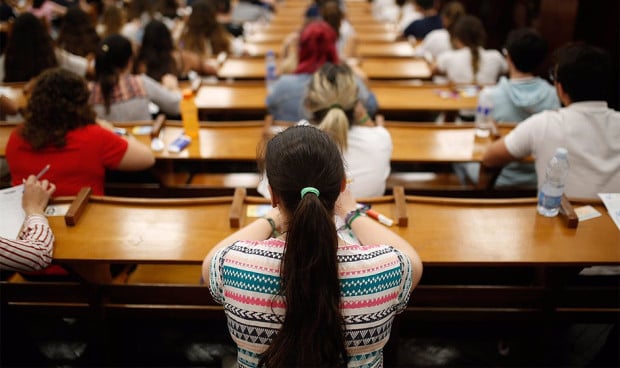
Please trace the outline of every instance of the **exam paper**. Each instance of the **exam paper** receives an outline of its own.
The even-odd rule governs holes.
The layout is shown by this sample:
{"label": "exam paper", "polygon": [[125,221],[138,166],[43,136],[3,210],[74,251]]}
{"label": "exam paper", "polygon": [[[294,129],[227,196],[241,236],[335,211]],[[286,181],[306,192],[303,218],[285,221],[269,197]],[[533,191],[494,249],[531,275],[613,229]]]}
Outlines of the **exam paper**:
{"label": "exam paper", "polygon": [[2,215],[2,221],[0,221],[0,236],[10,239],[17,239],[23,223],[25,219],[25,213],[22,207],[22,199],[24,187],[23,185],[18,185],[16,186],[0,190],[0,212]]}
{"label": "exam paper", "polygon": [[620,193],[598,193],[599,196],[602,200],[605,205],[610,216],[620,231]]}

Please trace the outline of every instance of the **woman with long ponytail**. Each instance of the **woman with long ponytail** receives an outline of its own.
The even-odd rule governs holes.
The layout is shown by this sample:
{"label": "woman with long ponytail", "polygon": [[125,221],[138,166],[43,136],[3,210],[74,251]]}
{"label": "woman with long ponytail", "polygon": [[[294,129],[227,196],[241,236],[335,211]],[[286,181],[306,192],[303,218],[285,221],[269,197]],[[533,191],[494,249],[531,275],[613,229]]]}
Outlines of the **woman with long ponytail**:
{"label": "woman with long ponytail", "polygon": [[180,91],[168,89],[145,74],[135,75],[131,74],[133,67],[133,51],[131,42],[122,35],[112,35],[101,41],[97,48],[95,55],[95,81],[89,84],[91,95],[89,101],[99,118],[111,121],[138,121],[151,120],[152,116],[148,106],[151,101],[158,106],[161,112],[171,115],[179,115],[179,104],[181,97]]}
{"label": "woman with long ponytail", "polygon": [[[268,142],[260,163],[269,179],[273,210],[266,216],[251,223],[220,242],[209,252],[203,263],[203,275],[215,300],[224,304],[230,333],[238,346],[238,365],[244,367],[264,367],[319,366],[329,367],[382,366],[382,349],[387,340],[394,315],[405,308],[411,291],[420,279],[422,267],[418,255],[409,243],[380,224],[358,212],[355,201],[346,187],[346,177],[339,147],[328,134],[311,126],[294,126],[277,135]],[[362,245],[350,244],[339,238],[333,216],[341,217]]]}
{"label": "woman with long ponytail", "polygon": [[495,84],[500,76],[508,71],[507,64],[500,52],[496,50],[485,50],[486,34],[483,24],[478,18],[472,15],[463,15],[453,24],[452,35],[455,50],[446,51],[438,56],[435,71],[446,75],[450,82],[460,84],[470,83],[477,84]]}

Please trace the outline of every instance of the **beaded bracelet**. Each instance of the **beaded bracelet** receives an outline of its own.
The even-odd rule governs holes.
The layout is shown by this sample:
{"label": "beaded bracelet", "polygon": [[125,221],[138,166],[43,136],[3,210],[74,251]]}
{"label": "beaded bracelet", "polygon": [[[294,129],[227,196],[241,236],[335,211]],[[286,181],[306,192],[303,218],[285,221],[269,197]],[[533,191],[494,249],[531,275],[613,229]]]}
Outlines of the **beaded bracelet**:
{"label": "beaded bracelet", "polygon": [[346,227],[350,229],[352,224],[354,220],[361,216],[365,216],[365,214],[361,209],[357,209],[347,213],[344,220]]}
{"label": "beaded bracelet", "polygon": [[281,234],[277,229],[275,221],[273,218],[266,216],[265,216],[262,218],[268,221],[270,225],[272,230],[271,235],[273,237],[277,237],[281,235]]}

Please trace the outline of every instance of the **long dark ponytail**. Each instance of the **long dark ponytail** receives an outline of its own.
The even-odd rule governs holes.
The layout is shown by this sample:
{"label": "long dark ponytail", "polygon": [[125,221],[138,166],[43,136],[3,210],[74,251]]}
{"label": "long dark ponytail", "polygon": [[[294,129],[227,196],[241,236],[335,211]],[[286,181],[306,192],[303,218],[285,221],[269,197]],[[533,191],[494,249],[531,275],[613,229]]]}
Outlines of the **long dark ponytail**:
{"label": "long dark ponytail", "polygon": [[113,35],[104,39],[99,45],[96,51],[95,60],[95,65],[96,79],[100,87],[104,102],[106,114],[109,113],[112,97],[112,93],[119,80],[119,76],[122,70],[127,66],[133,55],[132,45],[128,39],[120,35]]}
{"label": "long dark ponytail", "polygon": [[[268,143],[265,156],[265,169],[275,197],[279,198],[281,207],[289,216],[285,251],[281,265],[281,284],[280,293],[286,300],[286,310],[282,327],[260,359],[259,365],[269,367],[300,366],[346,366],[347,358],[344,335],[344,323],[340,309],[340,288],[337,258],[338,239],[333,219],[334,206],[345,176],[341,155],[337,145],[327,134],[313,127],[301,126],[289,128],[275,137]],[[310,186],[320,191],[319,196],[312,192],[301,195],[301,190]]]}
{"label": "long dark ponytail", "polygon": [[473,82],[477,82],[477,76],[480,66],[480,55],[479,48],[484,46],[486,39],[486,33],[483,25],[479,18],[471,15],[464,15],[459,18],[454,25],[454,37],[462,42],[467,47],[470,49],[472,57]]}

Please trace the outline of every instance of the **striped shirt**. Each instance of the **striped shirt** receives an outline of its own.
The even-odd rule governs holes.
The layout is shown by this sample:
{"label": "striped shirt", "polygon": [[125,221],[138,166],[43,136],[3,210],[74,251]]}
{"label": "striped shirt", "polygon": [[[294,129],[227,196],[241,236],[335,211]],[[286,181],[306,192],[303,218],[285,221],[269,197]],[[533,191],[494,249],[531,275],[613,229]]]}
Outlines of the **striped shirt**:
{"label": "striped shirt", "polygon": [[[338,255],[341,296],[341,310],[345,323],[345,339],[349,367],[379,367],[383,365],[382,349],[388,341],[394,315],[404,310],[407,304],[412,286],[412,269],[411,260],[399,251],[389,246],[383,245],[362,246],[347,244],[338,248]],[[280,264],[285,247],[285,242],[276,238],[263,241],[239,241],[217,252],[212,261],[210,269],[210,288],[213,298],[224,306],[230,333],[238,348],[238,364],[242,367],[257,367],[261,352],[265,351],[280,328],[285,314],[285,299],[277,295],[280,284]]]}
{"label": "striped shirt", "polygon": [[12,240],[0,237],[0,270],[23,271],[33,271],[43,269],[50,265],[52,258],[54,237],[47,220],[43,215],[30,215],[26,219],[17,240]]}

